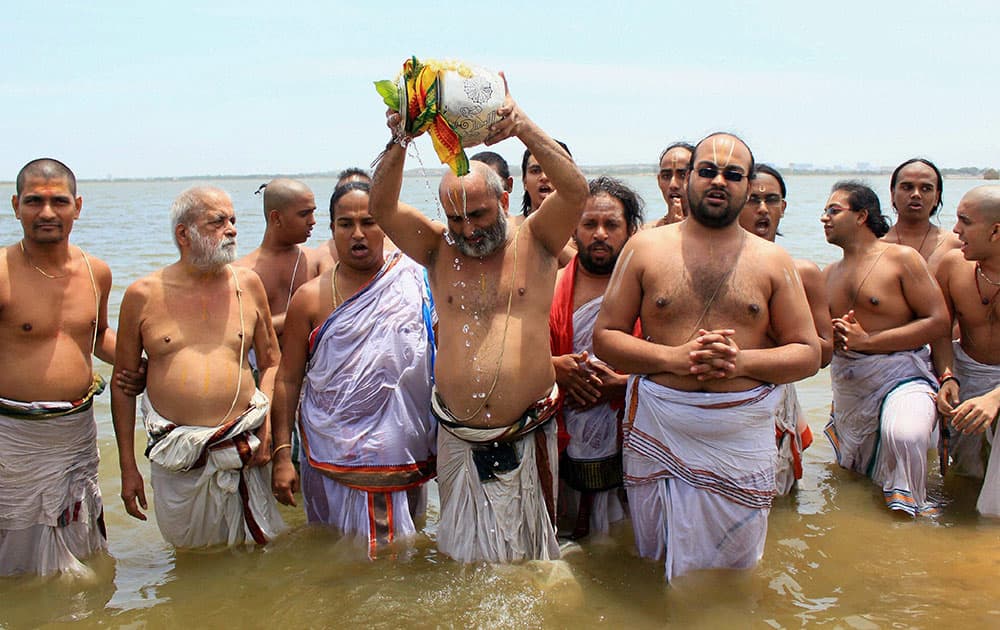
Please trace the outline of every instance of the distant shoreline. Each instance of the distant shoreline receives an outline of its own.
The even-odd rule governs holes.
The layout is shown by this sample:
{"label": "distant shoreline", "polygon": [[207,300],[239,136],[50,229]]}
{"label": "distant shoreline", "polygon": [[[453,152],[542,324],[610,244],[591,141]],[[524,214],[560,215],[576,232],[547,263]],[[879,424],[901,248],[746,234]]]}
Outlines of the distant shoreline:
{"label": "distant shoreline", "polygon": [[[206,175],[136,177],[78,178],[79,183],[106,183],[211,181],[216,180],[251,180],[268,181],[277,177],[287,177],[297,179],[332,179],[337,177],[339,171],[286,174]],[[643,165],[632,164],[628,165],[599,165],[595,166],[581,165],[580,169],[587,176],[605,175],[638,177],[643,176],[652,176],[656,173],[657,165],[653,164]],[[838,176],[859,178],[890,175],[892,168],[868,170],[813,169],[778,168],[784,176]],[[942,169],[943,176],[947,179],[984,179],[984,168],[978,173],[971,173],[966,169]],[[443,166],[434,168],[412,169],[404,170],[404,177],[442,176],[446,170]],[[521,177],[517,167],[511,169],[511,175],[517,178]],[[0,180],[0,184],[13,185],[14,180]]]}

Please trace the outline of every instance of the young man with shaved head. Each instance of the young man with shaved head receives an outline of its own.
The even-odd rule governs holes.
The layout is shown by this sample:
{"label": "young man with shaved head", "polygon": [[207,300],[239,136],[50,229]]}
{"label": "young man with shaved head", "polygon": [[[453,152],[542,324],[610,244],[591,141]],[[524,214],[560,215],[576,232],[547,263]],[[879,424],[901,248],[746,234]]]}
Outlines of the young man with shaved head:
{"label": "young man with shaved head", "polygon": [[[492,144],[513,136],[522,141],[544,171],[553,190],[518,228],[507,222],[508,195],[499,176],[484,163],[470,162],[471,173],[461,178],[450,172],[441,181],[439,192],[448,225],[433,222],[416,209],[399,202],[407,139],[395,133],[376,171],[371,194],[371,214],[403,252],[427,268],[439,322],[440,342],[435,363],[434,413],[438,419],[438,474],[441,502],[437,544],[444,553],[462,562],[556,558],[559,554],[554,528],[557,470],[554,414],[557,392],[549,347],[548,321],[558,258],[579,218],[587,196],[587,182],[566,151],[525,115],[508,94],[486,144]],[[400,115],[390,111],[387,124],[396,132]]]}
{"label": "young man with shaved head", "polygon": [[300,245],[308,240],[315,222],[316,201],[312,192],[303,182],[291,179],[279,178],[267,183],[263,190],[263,202],[266,225],[261,245],[233,264],[253,269],[261,279],[267,294],[275,331],[280,341],[284,326],[285,313],[296,289],[318,275],[320,262],[315,250]]}
{"label": "young man with shaved head", "polygon": [[[951,437],[949,448],[954,459],[953,468],[958,474],[985,479],[977,505],[979,513],[1000,518],[1000,447],[996,443],[996,423],[1000,407],[1000,186],[979,186],[966,194],[959,203],[954,231],[961,243],[961,249],[950,251],[942,257],[936,275],[950,312],[960,331],[960,339],[952,341],[950,334],[933,344],[933,358],[941,383],[937,398],[937,408],[950,425]],[[983,456],[984,439],[992,445],[988,461]]]}
{"label": "young man with shaved head", "polygon": [[69,243],[70,233],[83,208],[73,172],[58,160],[43,158],[27,163],[18,174],[11,205],[24,233],[21,240],[0,250],[0,363],[5,367],[0,372],[0,575],[68,573],[85,574],[89,570],[79,561],[107,547],[101,497],[97,481],[98,463],[97,433],[92,406],[94,397],[103,391],[105,382],[93,373],[92,356],[113,363],[116,334],[108,328],[107,303],[113,280],[108,265]]}
{"label": "young man with shaved head", "polygon": [[[819,370],[820,350],[805,294],[791,257],[778,246],[750,235],[736,222],[749,194],[754,162],[749,147],[733,134],[715,133],[700,141],[692,156],[687,185],[690,215],[682,222],[638,233],[625,246],[609,285],[594,332],[594,350],[617,369],[630,374],[624,424],[624,473],[636,543],[642,557],[664,559],[667,580],[692,570],[708,568],[748,568],[756,565],[763,553],[769,510],[775,493],[773,416],[782,396],[776,385],[806,378]],[[643,339],[632,336],[637,318],[641,321]]]}

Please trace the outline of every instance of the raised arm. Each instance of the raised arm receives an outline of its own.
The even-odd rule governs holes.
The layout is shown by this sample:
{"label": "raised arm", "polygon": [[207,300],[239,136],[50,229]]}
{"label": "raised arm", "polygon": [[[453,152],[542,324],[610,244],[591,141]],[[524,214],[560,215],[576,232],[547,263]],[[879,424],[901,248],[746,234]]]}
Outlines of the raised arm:
{"label": "raised arm", "polygon": [[[414,207],[399,202],[405,159],[405,149],[393,140],[384,152],[374,173],[369,202],[369,211],[383,230],[400,250],[414,260],[425,267],[430,265],[440,244],[446,228],[442,225],[431,220]],[[389,111],[388,120],[390,128],[396,129],[399,124],[399,114]]]}
{"label": "raised arm", "polygon": [[[134,438],[136,414],[136,400],[134,395],[126,394],[115,378],[111,385],[111,407],[118,451],[121,474],[121,496],[127,513],[136,519],[147,520],[140,508],[147,509],[143,479],[136,463]],[[143,346],[141,335],[141,314],[146,298],[139,281],[126,290],[121,304],[114,361],[116,367],[138,372]]]}
{"label": "raised arm", "polygon": [[502,118],[491,127],[491,134],[485,142],[489,146],[512,136],[517,136],[535,158],[555,188],[555,192],[548,196],[526,223],[533,234],[555,258],[561,254],[580,217],[588,195],[588,185],[584,176],[567,152],[545,132],[527,117],[510,95],[508,90],[504,104],[497,112]]}

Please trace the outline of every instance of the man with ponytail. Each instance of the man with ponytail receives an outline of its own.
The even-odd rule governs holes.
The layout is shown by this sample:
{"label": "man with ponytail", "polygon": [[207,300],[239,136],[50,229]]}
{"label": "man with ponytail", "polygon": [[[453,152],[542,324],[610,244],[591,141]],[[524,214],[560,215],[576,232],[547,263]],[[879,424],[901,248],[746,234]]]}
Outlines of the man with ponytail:
{"label": "man with ponytail", "polygon": [[834,354],[831,364],[834,406],[826,432],[841,466],[866,475],[882,488],[887,507],[914,515],[935,511],[926,499],[927,453],[935,430],[936,412],[933,397],[937,389],[926,344],[949,333],[948,314],[944,299],[923,258],[915,249],[880,240],[890,228],[874,191],[858,181],[836,182],[821,217],[827,241],[843,249],[844,257],[823,270],[834,328]]}

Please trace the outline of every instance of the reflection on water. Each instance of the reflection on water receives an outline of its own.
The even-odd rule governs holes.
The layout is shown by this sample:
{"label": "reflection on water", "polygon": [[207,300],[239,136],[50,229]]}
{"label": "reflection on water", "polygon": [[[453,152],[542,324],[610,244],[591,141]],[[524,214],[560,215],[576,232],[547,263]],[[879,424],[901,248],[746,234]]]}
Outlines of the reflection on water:
{"label": "reflection on water", "polygon": [[774,502],[764,560],[751,572],[708,571],[681,577],[669,586],[663,580],[663,564],[639,559],[633,549],[629,525],[621,524],[601,543],[566,544],[562,561],[501,566],[457,564],[435,551],[436,496],[432,496],[427,525],[414,545],[385,549],[374,563],[366,560],[364,544],[319,527],[308,527],[299,509],[283,509],[292,531],[265,548],[178,553],[163,542],[152,519],[144,524],[126,516],[118,498],[117,459],[110,430],[101,432],[101,472],[112,557],[91,561],[98,578],[88,584],[29,578],[0,580],[0,625],[11,629],[83,620],[86,624],[140,627],[260,627],[280,624],[287,627],[489,627],[494,628],[624,626],[643,628],[664,627],[794,626],[834,621],[836,626],[856,628],[974,624],[1000,625],[1000,525],[977,516],[974,508],[978,487],[974,482],[931,475],[930,496],[948,500],[941,516],[916,520],[888,512],[875,485],[832,464],[833,452],[821,433],[829,408],[829,380],[826,371],[800,385],[800,397],[817,439],[805,455],[805,477],[797,492]]}
{"label": "reflection on water", "polygon": [[[979,518],[974,510],[978,486],[970,480],[930,477],[929,495],[947,502],[940,517],[916,520],[888,512],[875,485],[834,465],[832,449],[821,433],[829,412],[829,377],[826,370],[799,386],[800,399],[816,439],[804,456],[805,478],[795,495],[775,501],[763,562],[750,573],[701,572],[664,584],[662,564],[636,558],[628,524],[615,528],[606,542],[567,546],[562,562],[506,566],[460,565],[437,553],[434,543],[437,508],[434,495],[422,537],[411,547],[382,551],[377,562],[367,562],[363,546],[323,528],[306,527],[300,509],[282,510],[293,531],[265,548],[178,553],[163,542],[152,518],[143,523],[126,516],[119,497],[119,475],[107,394],[96,403],[102,459],[100,474],[110,541],[110,556],[90,560],[97,577],[88,583],[36,578],[0,579],[0,628],[28,628],[72,622],[117,627],[484,627],[499,628],[625,626],[632,628],[677,627],[793,627],[821,622],[833,627],[868,628],[892,626],[1000,626],[1000,524]],[[115,321],[122,291],[132,280],[175,259],[166,218],[168,201],[191,182],[80,184],[86,204],[73,240],[108,261],[116,275],[109,312]],[[779,241],[795,256],[808,256],[825,265],[838,253],[822,241],[817,216],[833,178],[789,177],[790,204]],[[262,227],[254,180],[218,182],[232,193],[240,220],[240,247],[245,253],[259,241]],[[979,181],[945,181],[945,227],[961,194]],[[424,180],[408,179],[403,197],[434,214]],[[654,216],[660,203],[653,176],[635,181]],[[0,244],[17,241],[19,229],[13,220],[0,221]],[[330,193],[333,181],[309,180],[319,199]],[[329,237],[319,220],[312,245]],[[108,239],[108,225],[129,238]]]}

